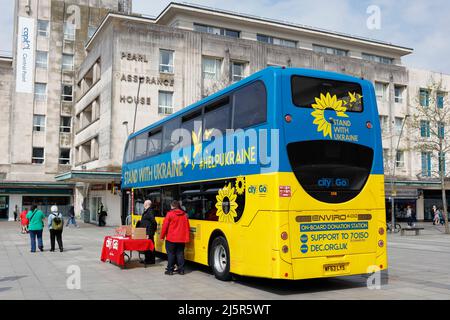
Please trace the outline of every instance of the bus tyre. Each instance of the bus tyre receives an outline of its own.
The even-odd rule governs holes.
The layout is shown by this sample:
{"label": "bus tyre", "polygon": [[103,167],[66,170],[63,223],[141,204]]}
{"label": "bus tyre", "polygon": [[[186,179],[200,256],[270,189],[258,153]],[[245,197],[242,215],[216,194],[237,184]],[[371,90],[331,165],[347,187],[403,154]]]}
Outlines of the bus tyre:
{"label": "bus tyre", "polygon": [[211,247],[210,254],[210,263],[214,274],[216,278],[223,281],[227,281],[231,279],[230,268],[230,256],[229,249],[227,241],[224,237],[220,236],[213,240]]}

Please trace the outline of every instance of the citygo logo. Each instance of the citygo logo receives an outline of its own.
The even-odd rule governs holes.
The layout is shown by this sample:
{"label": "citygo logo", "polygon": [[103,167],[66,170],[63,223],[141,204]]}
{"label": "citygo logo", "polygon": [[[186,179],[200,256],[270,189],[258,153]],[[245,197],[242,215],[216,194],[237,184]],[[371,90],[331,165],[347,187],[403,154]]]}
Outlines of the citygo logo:
{"label": "citygo logo", "polygon": [[322,178],[318,180],[317,185],[322,188],[330,188],[334,187],[345,188],[349,187],[350,183],[348,179],[344,178]]}
{"label": "citygo logo", "polygon": [[260,185],[258,186],[252,185],[251,184],[248,188],[248,193],[251,194],[263,194],[267,193],[267,185]]}

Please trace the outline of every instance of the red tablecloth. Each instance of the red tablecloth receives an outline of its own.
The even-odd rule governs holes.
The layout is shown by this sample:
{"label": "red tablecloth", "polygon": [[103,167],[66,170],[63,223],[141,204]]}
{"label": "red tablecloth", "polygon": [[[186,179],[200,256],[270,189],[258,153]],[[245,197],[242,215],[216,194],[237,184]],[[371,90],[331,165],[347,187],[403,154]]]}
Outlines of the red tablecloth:
{"label": "red tablecloth", "polygon": [[124,251],[143,251],[154,250],[154,245],[152,240],[148,239],[136,240],[138,239],[132,239],[128,237],[121,237],[105,236],[101,254],[101,261],[104,262],[108,260],[120,266],[125,266],[124,255]]}

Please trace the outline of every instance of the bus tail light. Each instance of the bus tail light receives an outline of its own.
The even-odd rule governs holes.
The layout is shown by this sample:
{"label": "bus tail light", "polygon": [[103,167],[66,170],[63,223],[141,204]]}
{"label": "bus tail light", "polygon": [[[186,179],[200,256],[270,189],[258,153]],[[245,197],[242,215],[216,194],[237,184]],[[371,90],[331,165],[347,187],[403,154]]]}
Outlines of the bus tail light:
{"label": "bus tail light", "polygon": [[384,247],[384,241],[383,240],[379,240],[378,242],[378,246],[381,248]]}
{"label": "bus tail light", "polygon": [[290,114],[286,114],[285,116],[285,120],[288,124],[289,123],[292,121],[292,116]]}
{"label": "bus tail light", "polygon": [[281,235],[282,240],[287,240],[288,238],[288,233],[286,232],[282,232]]}
{"label": "bus tail light", "polygon": [[368,129],[372,129],[373,126],[371,122],[369,121],[366,122],[366,126]]}
{"label": "bus tail light", "polygon": [[385,228],[381,227],[378,229],[379,235],[384,235],[384,229]]}
{"label": "bus tail light", "polygon": [[282,252],[284,253],[288,253],[289,250],[288,245],[287,247],[286,245],[282,247]]}

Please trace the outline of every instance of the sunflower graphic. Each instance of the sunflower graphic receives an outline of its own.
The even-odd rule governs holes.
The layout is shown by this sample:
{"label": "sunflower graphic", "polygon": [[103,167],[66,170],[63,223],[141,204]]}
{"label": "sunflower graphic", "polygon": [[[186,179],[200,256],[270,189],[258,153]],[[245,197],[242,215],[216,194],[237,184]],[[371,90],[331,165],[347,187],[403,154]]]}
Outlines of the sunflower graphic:
{"label": "sunflower graphic", "polygon": [[335,111],[338,117],[348,117],[348,115],[344,113],[347,109],[343,104],[343,100],[338,100],[336,95],[331,96],[329,92],[325,95],[321,93],[319,98],[315,97],[315,104],[312,104],[312,108],[315,110],[310,114],[315,118],[313,124],[317,124],[317,131],[322,132],[324,137],[328,136],[332,139],[332,132],[331,128],[332,126],[330,122],[325,118],[325,109],[331,109]]}
{"label": "sunflower graphic", "polygon": [[220,218],[218,219],[220,222],[235,223],[234,218],[238,216],[236,210],[238,206],[236,202],[237,194],[236,196],[235,189],[231,186],[231,182],[223,188],[219,190],[218,195],[216,195],[216,201],[217,199],[216,205],[217,211],[216,215]]}
{"label": "sunflower graphic", "polygon": [[235,184],[236,193],[239,195],[240,195],[244,194],[245,190],[245,178],[243,177],[237,177]]}

